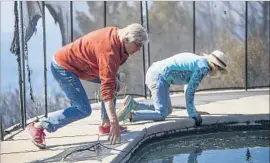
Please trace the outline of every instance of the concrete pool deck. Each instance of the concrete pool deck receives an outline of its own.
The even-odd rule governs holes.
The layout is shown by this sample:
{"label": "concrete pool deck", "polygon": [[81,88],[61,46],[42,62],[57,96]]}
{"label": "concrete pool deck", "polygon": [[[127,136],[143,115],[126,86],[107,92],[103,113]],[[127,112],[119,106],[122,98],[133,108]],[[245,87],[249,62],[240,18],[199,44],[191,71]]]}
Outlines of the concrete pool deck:
{"label": "concrete pool deck", "polygon": [[[46,139],[47,149],[41,150],[34,146],[30,140],[26,131],[22,130],[17,131],[11,135],[5,135],[5,141],[1,142],[1,156],[0,163],[7,163],[44,162],[60,162],[63,157],[72,151],[77,149],[88,148],[99,140],[105,147],[95,148],[90,149],[75,153],[67,157],[63,162],[97,163],[102,162],[113,162],[117,163],[124,162],[129,159],[132,151],[141,143],[149,138],[163,135],[166,132],[177,132],[183,129],[192,129],[194,125],[194,121],[187,118],[186,110],[181,109],[185,104],[184,98],[183,94],[172,95],[172,104],[176,107],[166,121],[158,122],[144,121],[136,123],[125,123],[129,131],[122,135],[121,144],[111,145],[107,142],[107,136],[98,136],[98,126],[100,122],[100,111],[97,105],[93,105],[93,111],[90,117],[80,120],[60,129],[54,133],[47,134]],[[210,115],[203,115],[203,125],[232,122],[239,123],[244,123],[248,122],[252,124],[256,121],[265,120],[269,121],[269,89],[259,89],[246,91],[242,90],[236,91],[202,92],[196,93],[195,102],[198,111],[210,112]],[[98,157],[96,151],[100,152]],[[116,150],[104,148],[108,147]],[[118,105],[121,106],[121,100]]]}

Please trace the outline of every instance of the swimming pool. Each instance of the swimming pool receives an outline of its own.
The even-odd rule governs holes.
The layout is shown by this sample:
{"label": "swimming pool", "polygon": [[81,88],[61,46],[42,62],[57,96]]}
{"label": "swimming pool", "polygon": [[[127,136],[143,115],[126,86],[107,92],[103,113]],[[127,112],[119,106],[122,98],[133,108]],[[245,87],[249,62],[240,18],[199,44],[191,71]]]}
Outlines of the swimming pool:
{"label": "swimming pool", "polygon": [[129,163],[269,163],[269,130],[258,130],[256,131],[243,131],[223,132],[204,134],[200,134],[189,136],[169,138],[166,138],[160,141],[156,141],[146,145],[142,148],[138,149],[128,162]]}

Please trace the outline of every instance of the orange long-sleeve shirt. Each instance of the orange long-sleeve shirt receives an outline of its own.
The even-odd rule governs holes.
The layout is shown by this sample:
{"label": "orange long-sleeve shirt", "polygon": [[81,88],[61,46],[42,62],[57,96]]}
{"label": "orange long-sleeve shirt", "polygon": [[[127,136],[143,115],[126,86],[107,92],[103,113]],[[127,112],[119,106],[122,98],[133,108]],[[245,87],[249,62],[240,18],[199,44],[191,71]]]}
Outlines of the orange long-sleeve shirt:
{"label": "orange long-sleeve shirt", "polygon": [[55,52],[54,56],[55,60],[59,65],[65,69],[74,73],[79,78],[83,80],[92,80],[100,77],[101,83],[101,94],[102,98],[105,102],[113,99],[115,91],[116,85],[116,78],[117,72],[121,64],[123,64],[127,59],[129,55],[126,53],[124,45],[120,40],[117,34],[118,28],[114,27],[107,27],[89,33],[76,40],[75,41],[64,46]]}

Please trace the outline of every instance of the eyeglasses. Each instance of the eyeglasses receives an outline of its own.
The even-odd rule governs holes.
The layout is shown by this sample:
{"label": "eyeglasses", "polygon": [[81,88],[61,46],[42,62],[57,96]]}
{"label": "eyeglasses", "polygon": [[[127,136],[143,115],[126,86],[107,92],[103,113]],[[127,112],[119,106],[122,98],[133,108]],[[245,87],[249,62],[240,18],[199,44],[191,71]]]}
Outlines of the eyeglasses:
{"label": "eyeglasses", "polygon": [[143,46],[143,44],[141,43],[137,43],[139,42],[134,41],[134,44],[139,48]]}
{"label": "eyeglasses", "polygon": [[214,65],[217,67],[218,71],[224,71],[224,68],[221,67],[217,65]]}

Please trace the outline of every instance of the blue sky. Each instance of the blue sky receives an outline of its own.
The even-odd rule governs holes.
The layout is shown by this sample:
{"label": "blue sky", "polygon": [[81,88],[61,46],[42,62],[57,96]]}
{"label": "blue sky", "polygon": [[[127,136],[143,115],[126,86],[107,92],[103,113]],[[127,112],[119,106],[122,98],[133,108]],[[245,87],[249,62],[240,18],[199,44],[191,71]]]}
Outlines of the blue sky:
{"label": "blue sky", "polygon": [[[16,58],[9,50],[13,36],[14,25],[13,2],[4,1],[6,2],[1,2],[1,91],[4,92],[14,88],[18,88],[18,74]],[[33,72],[31,80],[32,80],[34,92],[38,94],[43,93],[44,91],[42,86],[44,85],[43,80],[43,44],[42,40],[43,36],[42,29],[42,22],[40,18],[37,27],[37,31],[29,41],[28,46],[29,63]],[[47,48],[47,67],[48,71],[50,70],[49,66],[53,53],[57,48],[61,47],[61,36],[59,27],[55,24],[53,19],[50,15],[46,9],[46,26]],[[48,83],[50,83],[49,89],[53,89],[54,86],[57,87],[57,84],[52,77],[51,73],[48,72]]]}

